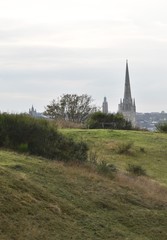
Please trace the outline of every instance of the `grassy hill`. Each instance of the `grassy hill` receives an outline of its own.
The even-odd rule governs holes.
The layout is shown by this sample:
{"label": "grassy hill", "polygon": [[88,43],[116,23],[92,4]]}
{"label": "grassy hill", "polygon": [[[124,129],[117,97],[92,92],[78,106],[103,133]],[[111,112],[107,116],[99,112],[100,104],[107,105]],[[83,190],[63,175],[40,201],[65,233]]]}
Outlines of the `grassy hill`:
{"label": "grassy hill", "polygon": [[94,155],[98,161],[104,161],[112,163],[116,165],[119,169],[126,170],[129,164],[134,164],[142,166],[150,177],[166,185],[167,185],[167,171],[166,173],[167,165],[167,134],[158,133],[154,132],[140,131],[134,131],[112,130],[90,130],[68,129],[62,129],[61,131],[66,135],[72,137],[77,140],[82,140],[88,142],[90,149],[90,153]]}
{"label": "grassy hill", "polygon": [[[167,240],[167,234],[166,228],[167,224],[167,177],[166,173],[167,161],[167,135],[163,134],[144,132],[100,130],[62,130],[63,134],[71,136],[78,140],[83,140],[89,143],[90,149],[89,158],[95,159],[99,161],[103,160],[114,164],[119,170],[113,179],[100,174],[93,168],[88,165],[65,164],[61,162],[51,161],[42,158],[19,154],[1,149],[0,153],[0,239],[5,240],[31,240],[29,239],[50,240],[60,239],[64,240],[74,239],[95,240],[108,239],[122,240],[126,239],[131,240]],[[139,177],[129,174],[125,171],[129,163],[139,164],[145,169],[148,176],[141,176]],[[130,147],[122,146],[125,142],[130,143]],[[122,147],[126,150],[121,152]]]}

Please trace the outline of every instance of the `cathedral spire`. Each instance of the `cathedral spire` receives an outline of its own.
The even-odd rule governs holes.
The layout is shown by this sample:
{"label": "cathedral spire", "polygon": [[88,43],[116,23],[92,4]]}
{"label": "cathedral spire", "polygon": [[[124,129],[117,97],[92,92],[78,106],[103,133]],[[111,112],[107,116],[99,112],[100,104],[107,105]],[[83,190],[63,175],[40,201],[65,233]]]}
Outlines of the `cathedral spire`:
{"label": "cathedral spire", "polygon": [[128,60],[126,60],[126,66],[125,81],[124,96],[125,103],[126,102],[132,101],[130,100],[132,99],[131,95],[130,80],[129,75]]}
{"label": "cathedral spire", "polygon": [[125,78],[124,95],[123,101],[120,101],[120,104],[118,106],[118,111],[123,114],[126,119],[126,120],[131,121],[133,126],[135,126],[135,122],[136,110],[135,102],[134,98],[133,101],[131,95],[130,78],[129,75],[128,60],[126,60],[126,67]]}

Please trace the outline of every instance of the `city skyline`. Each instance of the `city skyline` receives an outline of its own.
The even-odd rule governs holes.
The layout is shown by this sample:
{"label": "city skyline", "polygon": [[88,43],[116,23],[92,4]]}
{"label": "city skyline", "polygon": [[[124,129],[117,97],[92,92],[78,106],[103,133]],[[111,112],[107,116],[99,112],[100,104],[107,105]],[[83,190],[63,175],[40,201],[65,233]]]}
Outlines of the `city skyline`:
{"label": "city skyline", "polygon": [[26,1],[16,0],[6,0],[0,2],[0,87],[0,112],[27,112],[32,105],[40,112],[44,111],[44,107],[51,101],[64,94],[71,93],[91,95],[94,100],[94,104],[101,107],[104,97],[107,97],[108,104],[110,112],[117,112],[120,100],[123,96],[125,76],[125,63],[127,58],[129,63],[129,72],[131,85],[132,97],[136,99],[136,112],[159,112],[163,111],[167,112],[167,96],[166,92],[167,86],[167,69],[166,65],[167,45],[167,18],[165,10],[167,6],[165,0],[154,1],[120,0],[116,1],[110,0],[73,0],[69,1],[45,0]]}

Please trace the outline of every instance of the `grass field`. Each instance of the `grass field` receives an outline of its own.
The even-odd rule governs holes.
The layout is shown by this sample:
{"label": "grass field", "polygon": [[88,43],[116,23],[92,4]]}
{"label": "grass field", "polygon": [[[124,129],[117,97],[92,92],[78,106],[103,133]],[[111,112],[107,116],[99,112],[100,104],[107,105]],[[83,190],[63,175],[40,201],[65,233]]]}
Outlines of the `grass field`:
{"label": "grass field", "polygon": [[[124,171],[128,166],[128,164],[134,164],[142,166],[150,177],[155,179],[167,185],[167,134],[143,131],[134,131],[112,130],[93,130],[63,129],[61,130],[64,134],[79,140],[87,141],[90,147],[90,151],[95,153],[96,157],[99,161],[103,160],[114,164],[120,169]],[[126,144],[130,144],[131,146],[129,150],[123,154],[119,154],[119,150],[125,146],[126,151]]]}
{"label": "grass field", "polygon": [[[32,239],[43,240],[67,240],[71,239],[92,240],[127,240],[167,240],[167,232],[166,228],[167,224],[167,176],[166,172],[167,166],[167,135],[163,134],[146,132],[99,130],[72,130],[60,130],[66,135],[88,142],[90,150],[99,161],[103,160],[115,164],[119,170],[114,179],[109,178],[103,175],[99,174],[93,169],[86,165],[66,164],[37,157],[33,157],[3,150],[0,150],[0,239],[5,240],[28,240]],[[133,163],[138,164],[145,168],[148,176],[137,177],[126,173],[126,169],[129,163]],[[130,142],[130,148],[127,152],[118,153],[124,142]]]}

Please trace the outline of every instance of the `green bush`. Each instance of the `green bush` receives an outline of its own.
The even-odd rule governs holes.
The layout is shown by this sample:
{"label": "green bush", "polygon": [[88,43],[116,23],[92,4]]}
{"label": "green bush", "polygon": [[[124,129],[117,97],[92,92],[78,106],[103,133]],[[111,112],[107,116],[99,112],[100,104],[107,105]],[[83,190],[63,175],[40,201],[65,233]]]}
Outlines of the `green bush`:
{"label": "green bush", "polygon": [[146,172],[141,166],[137,165],[133,165],[129,164],[127,170],[129,172],[135,175],[140,176],[145,176],[146,174]]}
{"label": "green bush", "polygon": [[132,125],[131,122],[125,120],[122,114],[119,113],[115,114],[107,114],[100,112],[96,112],[92,114],[91,114],[87,120],[86,122],[86,126],[91,129],[124,129],[128,130],[132,129]]}
{"label": "green bush", "polygon": [[41,119],[36,119],[24,114],[17,115],[13,114],[0,114],[0,147],[3,147],[23,152],[27,152],[31,154],[38,155],[52,159],[62,160],[66,161],[70,160],[81,161],[85,161],[87,158],[87,152],[88,148],[86,144],[82,142],[77,143],[72,139],[70,139],[59,133],[55,127],[49,121]]}
{"label": "green bush", "polygon": [[161,122],[163,123],[159,123],[155,125],[157,130],[160,132],[167,133],[167,122]]}

